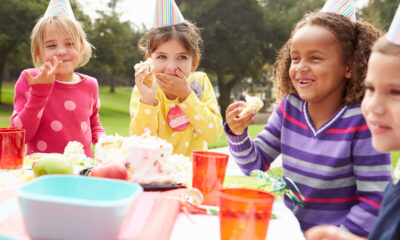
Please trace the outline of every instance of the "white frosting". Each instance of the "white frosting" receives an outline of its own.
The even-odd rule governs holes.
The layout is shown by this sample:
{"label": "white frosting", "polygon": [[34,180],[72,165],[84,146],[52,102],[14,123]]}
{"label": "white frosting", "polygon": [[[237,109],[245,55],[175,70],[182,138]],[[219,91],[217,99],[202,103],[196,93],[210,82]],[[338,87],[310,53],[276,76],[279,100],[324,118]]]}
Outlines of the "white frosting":
{"label": "white frosting", "polygon": [[64,150],[64,156],[73,163],[78,163],[81,165],[87,166],[91,166],[92,164],[92,159],[86,156],[86,155],[83,148],[83,144],[77,141],[69,141],[67,145]]}
{"label": "white frosting", "polygon": [[143,72],[146,74],[148,74],[154,70],[154,66],[151,58],[148,58],[145,62],[141,61],[138,63],[134,65],[135,73],[136,75],[139,74]]}
{"label": "white frosting", "polygon": [[95,148],[96,154],[96,164],[103,164],[112,161],[118,161],[123,163],[127,163],[129,176],[129,180],[135,182],[143,184],[183,183],[188,183],[191,179],[191,175],[192,167],[190,158],[182,155],[173,155],[173,145],[156,136],[151,136],[148,132],[140,136],[121,137],[119,136],[107,136],[100,139]]}
{"label": "white frosting", "polygon": [[110,162],[116,162],[125,163],[127,159],[127,150],[125,142],[125,137],[117,136],[119,135],[113,136],[108,135],[106,136],[101,136],[95,146],[95,160],[96,164],[104,164]]}
{"label": "white frosting", "polygon": [[254,97],[247,95],[246,96],[246,106],[239,115],[239,117],[246,115],[253,110],[258,111],[263,107],[263,101],[259,98],[255,96]]}
{"label": "white frosting", "polygon": [[131,181],[135,182],[147,184],[152,183],[160,183],[173,182],[165,168],[165,162],[172,154],[173,150],[173,146],[169,143],[162,139],[154,136],[150,136],[149,133],[145,133],[145,134],[139,137],[133,136],[129,138],[128,145],[128,156],[127,161],[129,165],[129,170],[132,175]]}

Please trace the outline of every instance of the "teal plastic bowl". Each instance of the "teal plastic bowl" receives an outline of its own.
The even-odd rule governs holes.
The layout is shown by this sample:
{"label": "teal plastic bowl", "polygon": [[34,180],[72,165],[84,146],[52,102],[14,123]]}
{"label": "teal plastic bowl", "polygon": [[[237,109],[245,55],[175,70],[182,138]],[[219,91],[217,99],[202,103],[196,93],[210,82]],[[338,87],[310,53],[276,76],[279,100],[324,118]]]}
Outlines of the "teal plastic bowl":
{"label": "teal plastic bowl", "polygon": [[125,216],[127,215],[134,200],[143,190],[140,185],[125,181],[69,175],[49,175],[40,177],[19,189],[17,193],[26,230],[29,235],[32,239],[100,239],[104,239],[109,240],[118,238]]}

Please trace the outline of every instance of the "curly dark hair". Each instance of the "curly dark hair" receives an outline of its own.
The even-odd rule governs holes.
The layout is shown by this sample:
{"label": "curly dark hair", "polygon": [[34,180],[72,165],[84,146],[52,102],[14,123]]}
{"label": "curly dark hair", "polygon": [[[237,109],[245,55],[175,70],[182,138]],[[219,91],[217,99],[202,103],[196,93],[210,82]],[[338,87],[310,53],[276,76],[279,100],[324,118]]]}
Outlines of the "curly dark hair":
{"label": "curly dark hair", "polygon": [[291,40],[296,32],[301,28],[307,25],[315,25],[323,27],[332,32],[336,38],[342,50],[343,62],[347,63],[350,62],[351,72],[351,78],[347,80],[347,85],[344,92],[342,106],[361,103],[363,97],[365,92],[364,87],[364,80],[366,76],[368,64],[368,60],[371,53],[371,49],[374,43],[381,35],[380,31],[368,23],[360,21],[352,22],[344,16],[332,13],[320,12],[319,11],[310,13],[304,16],[302,20],[298,22],[289,39],[280,50],[274,68],[272,78],[276,95],[278,101],[288,94],[293,93],[297,94],[289,75],[289,70],[291,63],[291,58],[290,54],[291,48]]}
{"label": "curly dark hair", "polygon": [[165,27],[155,28],[151,28],[148,32],[145,38],[140,39],[139,44],[139,49],[145,54],[149,53],[150,54],[154,52],[160,45],[174,38],[178,39],[194,58],[196,56],[201,56],[202,40],[200,36],[200,29],[194,24],[186,20],[184,22],[174,25]]}

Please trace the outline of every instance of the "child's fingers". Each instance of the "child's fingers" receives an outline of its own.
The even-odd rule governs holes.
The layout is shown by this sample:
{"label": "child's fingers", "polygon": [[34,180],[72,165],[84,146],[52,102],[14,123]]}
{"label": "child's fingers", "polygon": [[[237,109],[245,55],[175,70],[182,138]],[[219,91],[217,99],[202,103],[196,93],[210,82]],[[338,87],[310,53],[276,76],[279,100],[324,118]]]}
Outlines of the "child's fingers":
{"label": "child's fingers", "polygon": [[177,69],[176,72],[177,76],[184,79],[187,79],[187,77],[184,73],[184,72],[179,69]]}
{"label": "child's fingers", "polygon": [[47,62],[49,66],[49,70],[51,70],[53,68],[54,64],[52,63],[54,63],[54,59],[53,57],[51,61]]}
{"label": "child's fingers", "polygon": [[232,119],[236,119],[239,114],[242,110],[242,109],[239,105],[238,107],[231,109],[228,110],[227,108],[226,115],[227,120],[229,119],[227,118],[234,120]]}
{"label": "child's fingers", "polygon": [[50,68],[50,64],[47,62],[46,62],[43,67],[42,75],[45,77],[48,75]]}
{"label": "child's fingers", "polygon": [[56,60],[55,64],[51,69],[49,73],[52,77],[53,76],[56,75],[60,67],[61,63],[61,61]]}
{"label": "child's fingers", "polygon": [[53,56],[52,63],[52,67],[56,65],[57,63],[58,62],[59,62],[56,56]]}
{"label": "child's fingers", "polygon": [[254,113],[256,112],[253,112],[251,113],[247,116],[244,118],[244,124],[246,127],[250,125],[254,120],[256,114]]}
{"label": "child's fingers", "polygon": [[157,80],[163,83],[167,84],[170,80],[171,76],[167,74],[157,73],[156,72],[155,76]]}
{"label": "child's fingers", "polygon": [[240,101],[233,103],[228,106],[226,110],[226,112],[230,111],[229,112],[236,108],[237,108],[243,105],[244,103],[243,101]]}
{"label": "child's fingers", "polygon": [[156,78],[156,82],[159,87],[164,91],[165,91],[167,87],[167,83],[166,82],[161,80],[158,78]]}
{"label": "child's fingers", "polygon": [[30,85],[33,83],[33,78],[29,71],[25,70],[24,72],[23,70],[25,77]]}

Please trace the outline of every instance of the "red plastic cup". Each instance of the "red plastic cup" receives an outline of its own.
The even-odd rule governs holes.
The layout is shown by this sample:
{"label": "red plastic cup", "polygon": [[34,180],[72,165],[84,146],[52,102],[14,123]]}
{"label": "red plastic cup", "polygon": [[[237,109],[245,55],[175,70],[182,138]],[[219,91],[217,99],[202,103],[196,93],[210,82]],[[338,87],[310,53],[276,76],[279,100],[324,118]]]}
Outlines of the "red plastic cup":
{"label": "red plastic cup", "polygon": [[211,205],[216,206],[218,201],[218,196],[219,192],[222,188],[224,180],[226,168],[228,161],[229,155],[221,153],[212,152],[206,151],[192,151],[193,166],[193,170],[192,187],[199,189],[202,193],[204,197],[202,204],[207,205]]}
{"label": "red plastic cup", "polygon": [[21,129],[12,127],[10,128],[0,128],[0,169],[19,169],[23,167],[24,152],[25,138],[25,129]]}
{"label": "red plastic cup", "polygon": [[252,189],[240,188],[228,188],[220,191],[219,202],[220,234],[221,240],[235,239],[236,240],[243,240],[254,239],[265,240],[266,238],[268,227],[272,212],[272,207],[274,199],[274,195],[266,192]]}

